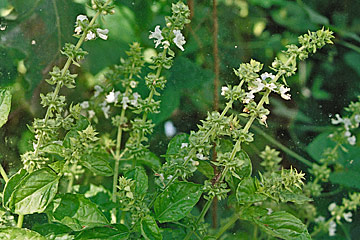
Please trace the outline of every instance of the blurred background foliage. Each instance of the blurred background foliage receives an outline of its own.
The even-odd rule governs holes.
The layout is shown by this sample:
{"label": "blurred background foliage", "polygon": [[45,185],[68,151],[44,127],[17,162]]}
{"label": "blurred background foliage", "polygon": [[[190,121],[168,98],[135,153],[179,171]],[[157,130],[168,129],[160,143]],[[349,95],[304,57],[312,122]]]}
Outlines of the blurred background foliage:
{"label": "blurred background foliage", "polygon": [[[314,140],[320,133],[331,129],[329,120],[336,113],[343,113],[343,108],[360,95],[360,17],[358,13],[360,6],[360,0],[217,0],[217,11],[219,28],[218,41],[221,85],[238,83],[232,69],[253,58],[269,66],[275,57],[283,58],[281,51],[287,44],[296,43],[298,36],[310,30],[316,30],[324,26],[335,32],[335,45],[326,48],[298,66],[298,74],[287,81],[292,90],[292,101],[285,102],[276,96],[272,96],[268,128],[252,129],[257,133],[256,144],[249,146],[253,161],[260,161],[257,155],[267,144],[277,147],[283,145],[310,160],[318,160],[323,149],[329,145],[324,134]],[[39,93],[48,91],[49,87],[43,80],[49,77],[48,72],[54,65],[63,64],[64,58],[59,52],[66,42],[76,43],[76,39],[72,37],[75,19],[78,14],[91,14],[86,0],[0,0],[0,87],[11,87],[13,95],[13,104],[9,122],[0,131],[0,161],[14,172],[20,163],[18,156],[29,148],[28,140],[32,137],[26,126],[33,118],[44,115],[39,103]],[[213,86],[214,73],[212,0],[187,0],[192,12],[192,23],[184,30],[187,41],[184,52],[177,51],[177,56],[172,69],[166,72],[168,83],[162,94],[161,113],[152,117],[157,126],[157,130],[151,138],[151,150],[159,155],[164,154],[169,138],[164,135],[164,121],[172,120],[178,132],[187,132],[196,129],[196,124],[214,107]],[[83,48],[89,52],[81,68],[73,67],[71,71],[79,74],[77,88],[63,93],[74,103],[82,102],[92,96],[94,85],[102,83],[102,74],[108,67],[119,63],[130,43],[136,41],[140,43],[147,58],[154,50],[154,43],[148,39],[149,31],[154,29],[156,25],[164,23],[164,16],[170,12],[172,1],[160,0],[116,0],[116,13],[102,19],[103,28],[109,28],[109,39],[105,41],[99,40],[85,43]],[[331,180],[335,183],[351,189],[360,189],[360,181],[352,181],[353,177],[360,177],[355,173],[347,178],[340,176],[332,176]],[[283,154],[285,167],[291,164],[301,169],[305,166],[287,154]],[[111,126],[109,122],[96,127],[109,131]],[[350,152],[354,161],[360,160],[355,150]],[[241,112],[242,108],[239,104],[234,111]],[[220,97],[220,107],[223,107],[223,101]],[[329,191],[335,186],[329,185]],[[264,71],[271,71],[267,66]]]}

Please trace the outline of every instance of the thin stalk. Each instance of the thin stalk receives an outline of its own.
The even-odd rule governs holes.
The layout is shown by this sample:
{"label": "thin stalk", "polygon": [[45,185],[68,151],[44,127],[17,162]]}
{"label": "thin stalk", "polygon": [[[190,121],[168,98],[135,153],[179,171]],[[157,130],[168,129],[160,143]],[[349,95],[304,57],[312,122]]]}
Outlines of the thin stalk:
{"label": "thin stalk", "polygon": [[2,176],[6,183],[10,180],[9,179],[6,173],[1,164],[0,165],[0,170],[1,176]]}
{"label": "thin stalk", "polygon": [[19,213],[18,218],[17,227],[20,228],[22,228],[23,221],[24,219],[24,215],[20,214]]}
{"label": "thin stalk", "polygon": [[214,93],[213,91],[214,99],[214,110],[217,111],[219,107],[219,91],[218,93],[219,87],[220,63],[218,51],[218,26],[217,7],[217,1],[213,0],[213,9],[212,13],[213,21],[213,48],[214,68],[214,75],[215,73],[214,82]]}
{"label": "thin stalk", "polygon": [[239,215],[236,213],[234,214],[233,214],[227,223],[223,226],[222,226],[214,237],[216,238],[214,239],[217,239],[226,231],[239,219]]}

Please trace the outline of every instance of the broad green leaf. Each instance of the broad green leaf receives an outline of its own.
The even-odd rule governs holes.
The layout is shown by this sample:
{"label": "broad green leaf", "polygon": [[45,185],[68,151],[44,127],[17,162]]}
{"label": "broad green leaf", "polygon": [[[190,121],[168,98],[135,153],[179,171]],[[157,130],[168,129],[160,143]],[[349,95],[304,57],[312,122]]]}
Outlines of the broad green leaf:
{"label": "broad green leaf", "polygon": [[102,227],[96,227],[83,230],[75,239],[76,240],[102,240],[100,239],[109,240],[117,240],[128,239],[129,234],[129,230],[125,225],[121,224],[113,224],[115,225],[111,225]]}
{"label": "broad green leaf", "polygon": [[135,192],[137,196],[142,196],[146,194],[148,189],[148,177],[145,170],[141,167],[138,166],[133,169],[130,170],[125,173],[125,177],[135,180]]}
{"label": "broad green leaf", "polygon": [[156,222],[154,218],[148,215],[141,219],[141,233],[143,237],[147,240],[161,240],[162,238],[159,227],[158,227]]}
{"label": "broad green leaf", "polygon": [[[11,94],[9,90],[4,89],[0,89],[0,129],[7,121],[11,106]],[[1,75],[0,77],[1,79]]]}
{"label": "broad green leaf", "polygon": [[158,169],[160,167],[161,163],[159,158],[153,153],[148,150],[146,150],[143,155],[139,158],[137,159],[137,163],[141,164],[142,165],[146,165],[153,169]]}
{"label": "broad green leaf", "polygon": [[255,218],[258,218],[263,216],[267,214],[268,214],[268,210],[262,207],[258,206],[252,206],[248,207],[244,208],[246,209],[242,209],[241,213],[240,218],[244,220],[248,220],[252,221],[254,217]]}
{"label": "broad green leaf", "polygon": [[214,176],[214,169],[208,161],[199,161],[199,166],[198,164],[197,169],[209,179],[212,179]]}
{"label": "broad green leaf", "polygon": [[10,211],[11,211],[10,204],[12,198],[14,193],[15,193],[15,190],[18,186],[21,181],[27,174],[26,170],[22,169],[19,170],[19,171],[12,176],[6,184],[4,189],[3,196],[3,207]]}
{"label": "broad green leaf", "polygon": [[43,236],[47,237],[47,239],[54,239],[55,237],[59,237],[59,239],[73,239],[71,238],[65,238],[65,236],[69,236],[68,234],[72,232],[72,229],[64,225],[57,223],[46,223],[42,224],[37,224],[34,226],[33,226],[32,230],[37,232],[41,234]]}
{"label": "broad green leaf", "polygon": [[25,215],[35,213],[39,213],[43,212],[53,199],[55,197],[58,187],[60,177],[56,175],[53,171],[47,168],[43,168],[33,172],[24,177],[14,190],[9,203],[9,207],[13,213]]}
{"label": "broad green leaf", "polygon": [[259,218],[253,218],[253,220],[260,228],[273,237],[277,237],[283,239],[297,239],[302,240],[311,239],[306,227],[299,219],[292,215],[284,211],[276,212],[266,215]]}
{"label": "broad green leaf", "polygon": [[5,240],[46,240],[46,238],[42,236],[38,233],[27,229],[21,228],[11,227],[7,227],[9,228],[0,228],[0,239]]}
{"label": "broad green leaf", "polygon": [[283,202],[293,202],[297,204],[303,204],[307,202],[312,201],[312,200],[313,199],[309,198],[302,193],[300,190],[296,192],[284,191],[279,194],[280,201]]}
{"label": "broad green leaf", "polygon": [[246,177],[240,182],[237,188],[236,195],[238,202],[238,203],[243,204],[261,202],[259,201],[264,201],[267,197],[263,195],[256,192],[256,187],[254,181],[251,177]]}
{"label": "broad green leaf", "polygon": [[113,170],[107,160],[103,157],[102,153],[95,152],[95,153],[83,155],[80,160],[80,164],[81,164],[97,175],[106,176],[112,176],[113,174]]}
{"label": "broad green leaf", "polygon": [[62,145],[53,143],[47,145],[40,149],[43,151],[43,152],[52,154],[56,154],[60,156],[63,156],[64,155],[64,151],[65,149]]}
{"label": "broad green leaf", "polygon": [[350,169],[343,169],[338,172],[334,172],[330,174],[330,181],[333,183],[339,184],[349,188],[358,188],[356,189],[360,190],[360,175],[358,170]]}
{"label": "broad green leaf", "polygon": [[167,190],[160,194],[155,201],[154,205],[155,217],[160,223],[167,222],[176,221],[181,219],[185,217],[191,210],[198,201],[202,193],[201,189],[201,185],[196,184],[188,182],[176,182],[170,186]]}
{"label": "broad green leaf", "polygon": [[322,154],[324,150],[328,147],[333,147],[336,145],[329,137],[330,132],[324,132],[316,137],[306,148],[307,153],[315,160],[319,162],[319,161],[322,157]]}
{"label": "broad green leaf", "polygon": [[360,54],[352,51],[345,54],[344,59],[346,64],[350,67],[356,72],[359,77],[360,75],[360,66],[357,64],[356,64],[359,60],[360,62]]}
{"label": "broad green leaf", "polygon": [[189,142],[188,137],[189,139],[189,135],[184,133],[185,134],[181,134],[177,135],[170,140],[166,153],[166,161],[170,161],[173,158],[172,155],[177,154],[178,154],[180,150],[183,143],[187,143]]}
{"label": "broad green leaf", "polygon": [[92,203],[89,199],[86,199],[83,195],[77,194],[59,194],[53,201],[46,210],[50,220],[54,221],[59,222],[67,226],[76,231],[86,228],[108,225],[109,223],[108,221],[101,211],[97,208],[96,204]]}

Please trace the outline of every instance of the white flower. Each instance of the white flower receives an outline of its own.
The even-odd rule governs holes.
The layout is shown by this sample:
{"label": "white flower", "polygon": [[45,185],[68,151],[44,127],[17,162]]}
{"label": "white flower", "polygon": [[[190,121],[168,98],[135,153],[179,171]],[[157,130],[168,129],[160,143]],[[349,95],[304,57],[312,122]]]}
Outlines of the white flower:
{"label": "white flower", "polygon": [[101,109],[103,112],[106,119],[110,118],[109,117],[109,113],[110,107],[109,105],[103,105],[101,108]]}
{"label": "white flower", "polygon": [[103,92],[102,86],[101,88],[99,85],[95,85],[94,89],[95,89],[94,97],[100,96],[98,95],[102,92]]}
{"label": "white flower", "polygon": [[344,121],[344,126],[347,131],[351,125],[351,120],[349,118],[345,118],[343,119]]}
{"label": "white flower", "polygon": [[188,147],[188,143],[182,143],[181,145],[181,149],[184,148]]}
{"label": "white flower", "polygon": [[151,39],[155,38],[154,42],[155,44],[155,48],[156,48],[161,44],[161,40],[163,40],[164,39],[162,35],[162,30],[161,32],[160,27],[158,24],[155,28],[155,31],[153,32],[150,31],[151,34],[149,35],[149,39]]}
{"label": "white flower", "polygon": [[135,81],[130,81],[130,86],[131,88],[135,88],[137,84],[137,82]]}
{"label": "white flower", "polygon": [[252,99],[254,99],[255,96],[254,96],[253,92],[249,92],[247,93],[246,94],[244,100],[243,98],[243,103],[247,103],[245,104],[249,103]]}
{"label": "white flower", "polygon": [[80,105],[83,109],[87,109],[89,106],[89,102],[87,101],[85,101],[80,104]]}
{"label": "white flower", "polygon": [[280,86],[280,89],[279,89],[281,97],[286,100],[290,100],[291,95],[289,94],[285,94],[291,89],[283,86]]}
{"label": "white flower", "polygon": [[351,136],[351,132],[349,131],[345,131],[344,135],[347,137],[350,137]]}
{"label": "white flower", "polygon": [[94,117],[95,116],[95,112],[93,110],[89,110],[88,113],[90,119]]}
{"label": "white flower", "polygon": [[164,49],[169,47],[170,45],[169,41],[163,41],[162,44]]}
{"label": "white flower", "polygon": [[108,36],[107,35],[109,31],[108,29],[103,29],[97,28],[96,30],[97,34],[101,39],[106,40],[107,40]]}
{"label": "white flower", "polygon": [[[328,210],[331,212],[337,207],[336,203],[332,202],[334,203],[332,203],[328,206]],[[333,215],[333,214],[332,213],[332,215]]]}
{"label": "white flower", "polygon": [[184,50],[183,46],[186,42],[185,39],[180,30],[173,30],[174,35],[175,33],[175,39],[174,37],[173,41],[179,49],[180,48],[183,52]]}
{"label": "white flower", "polygon": [[250,92],[256,93],[263,90],[265,86],[262,82],[262,80],[258,78],[253,82],[253,86],[249,86],[249,88],[248,89],[252,91]]}
{"label": "white flower", "polygon": [[225,96],[225,93],[230,89],[226,86],[223,86],[221,89],[221,95],[224,96]]}
{"label": "white flower", "polygon": [[347,139],[350,145],[355,145],[356,143],[356,138],[357,137],[353,136],[348,138]]}
{"label": "white flower", "polygon": [[74,31],[77,35],[81,34],[82,30],[82,27],[81,26],[77,26]]}
{"label": "white flower", "polygon": [[351,216],[352,218],[352,212],[347,212],[349,213],[344,213],[343,216],[345,220],[345,221],[350,222],[352,222]]}
{"label": "white flower", "polygon": [[358,113],[356,116],[355,114],[354,120],[358,123],[360,123],[360,116]]}
{"label": "white flower", "polygon": [[33,143],[33,147],[34,151],[36,151],[38,144],[37,145],[34,141]]}
{"label": "white flower", "polygon": [[272,91],[275,91],[276,87],[277,86],[273,83],[269,83],[264,86]]}
{"label": "white flower", "polygon": [[315,223],[321,223],[325,222],[325,217],[321,216],[318,217],[314,219]]}
{"label": "white flower", "polygon": [[166,178],[169,180],[171,180],[173,177],[173,175],[170,175]]}
{"label": "white flower", "polygon": [[107,95],[105,100],[107,101],[105,102],[111,103],[115,102],[115,93],[113,89],[108,95]]}
{"label": "white flower", "polygon": [[341,115],[337,114],[335,115],[336,119],[331,119],[331,123],[335,125],[341,123],[345,121],[339,116]]}
{"label": "white flower", "polygon": [[270,214],[274,211],[270,208],[265,208],[268,210],[267,214],[270,215],[272,215]]}
{"label": "white flower", "polygon": [[78,15],[76,21],[79,22],[79,21],[82,22],[86,20],[88,21],[88,19],[86,15]]}
{"label": "white flower", "polygon": [[90,40],[95,39],[96,36],[95,33],[94,33],[91,31],[89,31],[86,36],[85,39],[86,40]]}
{"label": "white flower", "polygon": [[332,220],[329,224],[329,229],[328,227],[329,232],[329,236],[335,236],[336,228],[336,223],[333,221]]}
{"label": "white flower", "polygon": [[133,95],[133,99],[131,101],[130,99],[130,104],[131,104],[136,107],[137,107],[138,103],[138,99],[140,96],[136,91]]}
{"label": "white flower", "polygon": [[128,97],[126,96],[125,95],[122,99],[121,103],[123,104],[123,109],[125,109],[129,106],[126,104],[130,102],[130,101]]}
{"label": "white flower", "polygon": [[177,130],[176,129],[174,125],[171,121],[166,121],[164,125],[164,128],[165,134],[167,137],[171,137],[175,135]]}
{"label": "white flower", "polygon": [[207,160],[208,158],[203,155],[204,154],[198,153],[197,152],[196,157],[200,160]]}
{"label": "white flower", "polygon": [[261,75],[261,79],[263,80],[267,80],[265,79],[270,78],[272,81],[275,77],[276,76],[271,73],[266,72],[262,74]]}

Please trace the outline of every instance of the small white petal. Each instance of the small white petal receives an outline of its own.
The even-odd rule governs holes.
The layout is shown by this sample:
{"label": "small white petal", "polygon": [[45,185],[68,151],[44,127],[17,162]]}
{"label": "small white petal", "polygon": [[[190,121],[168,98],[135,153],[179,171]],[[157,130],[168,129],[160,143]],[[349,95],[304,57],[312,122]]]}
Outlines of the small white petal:
{"label": "small white petal", "polygon": [[78,15],[76,20],[82,22],[86,20],[88,20],[87,16],[85,15]]}
{"label": "small white petal", "polygon": [[173,38],[173,42],[175,43],[177,47],[181,49],[183,52],[184,50],[183,46],[186,42],[185,39],[180,30],[173,30],[174,35],[175,33],[175,38]]}
{"label": "small white petal", "polygon": [[74,31],[77,35],[81,34],[82,30],[82,28],[83,27],[80,26],[76,27]]}
{"label": "small white petal", "polygon": [[272,81],[275,77],[276,76],[271,73],[266,72],[262,74],[261,75],[261,79],[263,80],[267,80],[265,79],[270,78]]}
{"label": "small white petal", "polygon": [[103,29],[97,28],[96,30],[97,34],[101,39],[106,40],[107,40],[108,36],[107,35],[109,31],[108,29]]}
{"label": "small white petal", "polygon": [[225,93],[230,89],[228,87],[224,86],[221,88],[221,95],[224,96],[225,96]]}
{"label": "small white petal", "polygon": [[80,105],[83,109],[87,109],[89,106],[89,102],[87,101],[85,101],[80,104]]}
{"label": "small white petal", "polygon": [[155,28],[155,31],[153,32],[150,31],[149,39],[153,39],[154,37],[155,48],[156,48],[161,44],[161,40],[163,40],[164,39],[162,35],[162,30],[161,32],[160,27],[158,24]]}
{"label": "small white petal", "polygon": [[110,103],[114,103],[116,99],[115,98],[115,93],[113,89],[106,97],[106,102]]}
{"label": "small white petal", "polygon": [[290,100],[291,96],[292,95],[288,94],[286,93],[291,89],[283,86],[280,86],[280,89],[279,89],[281,97],[286,100]]}
{"label": "small white petal", "polygon": [[184,148],[188,147],[188,143],[182,143],[181,145],[181,149]]}
{"label": "small white petal", "polygon": [[332,202],[334,203],[331,203],[328,207],[328,209],[330,212],[334,210],[336,207],[337,206],[336,203]]}
{"label": "small white petal", "polygon": [[352,218],[352,212],[347,212],[349,213],[344,213],[343,216],[345,220],[345,221],[350,222],[352,222],[351,216]]}
{"label": "small white petal", "polygon": [[355,145],[356,143],[356,138],[357,137],[353,136],[348,138],[347,139],[350,145]]}
{"label": "small white petal", "polygon": [[91,31],[89,31],[86,36],[85,39],[86,40],[90,40],[95,39],[96,36],[95,33],[94,33]]}
{"label": "small white petal", "polygon": [[337,114],[335,115],[336,119],[331,119],[331,123],[334,125],[344,122],[344,120],[339,116],[341,115]]}

